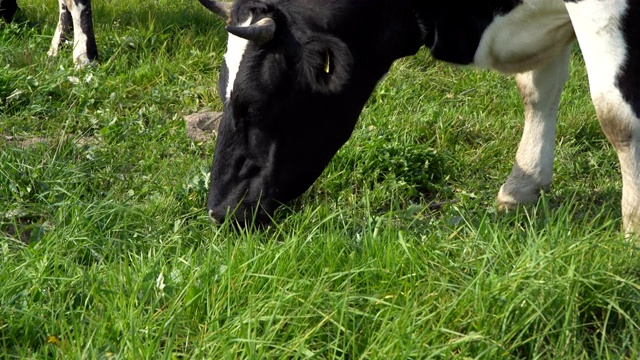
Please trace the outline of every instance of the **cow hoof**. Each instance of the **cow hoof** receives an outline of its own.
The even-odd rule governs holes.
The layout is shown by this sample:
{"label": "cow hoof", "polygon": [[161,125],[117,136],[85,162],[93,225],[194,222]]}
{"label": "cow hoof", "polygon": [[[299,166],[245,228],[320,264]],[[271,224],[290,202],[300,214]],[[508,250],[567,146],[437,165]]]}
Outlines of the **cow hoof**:
{"label": "cow hoof", "polygon": [[532,201],[524,202],[505,201],[504,198],[502,200],[498,195],[497,202],[497,210],[502,213],[508,213],[513,212],[519,209],[523,209],[536,203],[539,197]]}
{"label": "cow hoof", "polygon": [[509,179],[501,187],[497,196],[498,208],[501,211],[507,211],[514,210],[519,206],[534,203],[539,199],[541,191],[549,192],[549,186],[542,186],[533,184],[523,186],[523,185]]}
{"label": "cow hoof", "polygon": [[91,60],[91,59],[84,57],[79,58],[74,60],[75,65],[75,69],[80,70],[90,66],[93,67],[97,66],[97,62],[95,59]]}
{"label": "cow hoof", "polygon": [[498,205],[497,207],[499,212],[509,212],[515,210],[518,206],[518,204],[512,203],[506,203],[500,202],[498,199]]}

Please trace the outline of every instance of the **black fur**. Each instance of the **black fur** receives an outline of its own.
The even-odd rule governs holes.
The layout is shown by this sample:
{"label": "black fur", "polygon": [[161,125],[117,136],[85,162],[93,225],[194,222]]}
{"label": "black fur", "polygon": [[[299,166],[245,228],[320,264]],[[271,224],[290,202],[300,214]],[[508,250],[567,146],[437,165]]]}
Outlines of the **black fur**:
{"label": "black fur", "polygon": [[425,45],[430,48],[432,55],[437,59],[458,64],[471,64],[483,32],[496,16],[510,11],[522,2],[522,0],[495,0],[485,1],[471,0],[459,1],[440,1],[436,2],[422,1],[417,1],[418,14],[426,29],[426,36]]}
{"label": "black fur", "polygon": [[622,72],[618,74],[617,83],[625,99],[632,107],[636,116],[640,119],[640,92],[637,90],[640,85],[640,4],[636,1],[630,1],[628,11],[622,21],[622,29],[625,35],[625,42],[627,43],[628,53]]}
{"label": "black fur", "polygon": [[81,4],[85,6],[80,16],[81,20],[81,25],[83,33],[86,35],[87,41],[85,45],[86,46],[87,54],[86,52],[87,58],[91,61],[97,59],[98,55],[97,46],[95,40],[93,21],[92,8],[90,0],[73,0],[77,4]]}
{"label": "black fur", "polygon": [[3,22],[9,23],[12,21],[14,16],[18,9],[17,3],[16,0],[0,0],[0,16],[5,21]]}
{"label": "black fur", "polygon": [[59,15],[59,21],[62,26],[62,35],[61,42],[65,42],[73,37],[73,21],[72,16],[68,9],[66,4],[61,4],[62,10]]}
{"label": "black fur", "polygon": [[[234,6],[231,25],[239,25],[251,15],[254,22],[268,16],[276,21],[276,32],[272,41],[261,45],[250,43],[243,58],[230,99],[226,101],[212,168],[208,206],[213,217],[223,219],[229,211],[235,211],[235,219],[243,223],[255,214],[259,221],[266,221],[276,207],[300,195],[314,182],[337,151],[349,138],[359,114],[378,81],[387,72],[394,59],[415,53],[422,45],[420,29],[409,1],[367,0],[338,1],[316,0],[291,2],[240,0]],[[362,21],[351,21],[355,18],[372,19],[384,23],[394,23],[398,18],[406,22],[404,26],[366,28]],[[327,54],[330,59],[329,73],[324,72]],[[221,81],[220,93],[226,93],[226,81]],[[227,72],[223,70],[223,77],[228,78]]]}

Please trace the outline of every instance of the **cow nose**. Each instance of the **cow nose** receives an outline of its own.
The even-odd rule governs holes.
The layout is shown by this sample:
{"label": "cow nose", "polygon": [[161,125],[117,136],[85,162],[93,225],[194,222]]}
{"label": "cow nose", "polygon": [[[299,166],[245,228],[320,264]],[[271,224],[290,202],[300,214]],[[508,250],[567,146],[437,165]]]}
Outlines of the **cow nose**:
{"label": "cow nose", "polygon": [[248,210],[244,210],[244,207],[238,205],[237,207],[243,210],[237,209],[234,211],[230,211],[228,207],[217,206],[208,210],[209,217],[215,225],[222,225],[225,221],[230,220],[231,225],[234,226],[244,227],[248,225],[251,221],[250,217],[246,215],[251,212]]}
{"label": "cow nose", "polygon": [[208,210],[208,214],[213,223],[217,225],[224,223],[227,219],[231,221],[232,226],[237,226],[241,228],[253,225],[260,227],[268,225],[271,221],[270,216],[261,208],[238,206],[240,207],[233,212],[229,213],[227,207],[222,211],[223,207],[216,207]]}
{"label": "cow nose", "polygon": [[208,211],[209,217],[213,223],[217,225],[223,223],[226,216],[226,211],[225,213],[221,213],[217,212],[212,209],[211,209]]}

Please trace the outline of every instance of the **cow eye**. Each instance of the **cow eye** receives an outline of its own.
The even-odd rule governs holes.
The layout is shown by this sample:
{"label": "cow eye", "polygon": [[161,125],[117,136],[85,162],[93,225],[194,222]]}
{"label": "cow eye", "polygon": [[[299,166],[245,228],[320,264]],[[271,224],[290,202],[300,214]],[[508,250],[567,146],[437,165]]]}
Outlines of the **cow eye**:
{"label": "cow eye", "polygon": [[253,106],[249,106],[247,110],[247,117],[250,119],[254,119],[260,116],[260,112],[257,108]]}
{"label": "cow eye", "polygon": [[251,105],[247,106],[238,106],[234,109],[234,113],[235,113],[237,118],[242,121],[251,121],[255,120],[259,117],[260,113],[259,109],[255,106],[254,105]]}

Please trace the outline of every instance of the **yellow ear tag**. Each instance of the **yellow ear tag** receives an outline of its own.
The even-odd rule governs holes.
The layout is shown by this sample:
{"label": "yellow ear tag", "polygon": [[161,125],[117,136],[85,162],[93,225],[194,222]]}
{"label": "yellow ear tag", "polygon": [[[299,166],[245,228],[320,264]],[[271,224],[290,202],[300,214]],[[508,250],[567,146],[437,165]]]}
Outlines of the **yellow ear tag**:
{"label": "yellow ear tag", "polygon": [[331,67],[330,60],[330,55],[328,51],[326,51],[325,54],[325,60],[324,69],[325,73],[329,74],[330,72],[330,65]]}

